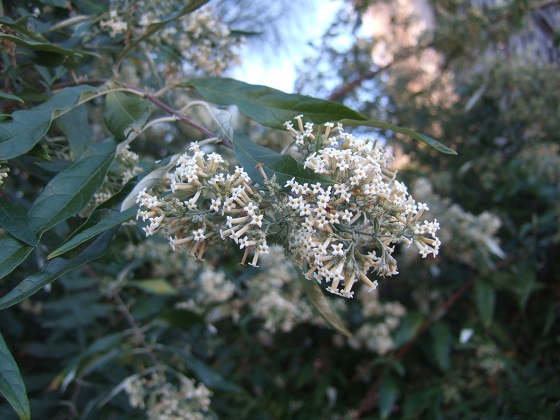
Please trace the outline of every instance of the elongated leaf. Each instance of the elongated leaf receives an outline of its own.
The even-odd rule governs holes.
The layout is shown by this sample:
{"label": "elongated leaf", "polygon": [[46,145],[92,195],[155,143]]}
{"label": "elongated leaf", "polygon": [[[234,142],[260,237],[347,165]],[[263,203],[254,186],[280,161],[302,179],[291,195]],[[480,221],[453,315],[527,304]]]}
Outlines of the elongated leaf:
{"label": "elongated leaf", "polygon": [[0,226],[3,228],[17,239],[27,244],[27,245],[36,246],[38,242],[37,238],[33,230],[31,229],[27,213],[24,209],[6,200],[0,199]]}
{"label": "elongated leaf", "polygon": [[448,325],[442,322],[437,322],[431,329],[432,338],[433,356],[439,368],[444,371],[450,370],[451,362],[451,347],[453,338],[449,329]]}
{"label": "elongated leaf", "polygon": [[93,129],[89,123],[88,118],[88,112],[86,106],[78,106],[57,119],[57,125],[65,135],[70,145],[74,156],[78,156],[90,146],[93,144],[94,134]]}
{"label": "elongated leaf", "polygon": [[96,240],[74,259],[70,260],[59,258],[47,262],[40,271],[26,278],[18,285],[7,294],[0,299],[0,309],[4,309],[12,306],[22,301],[32,295],[64,274],[102,256],[108,248],[110,241],[119,228],[114,228],[98,236]]}
{"label": "elongated leaf", "polygon": [[137,207],[132,207],[119,214],[117,211],[110,211],[113,215],[112,217],[108,217],[103,219],[99,222],[75,235],[68,241],[51,253],[47,258],[50,259],[60,256],[73,249],[96,237],[102,233],[115,227],[119,226],[123,223],[131,219],[136,215]]}
{"label": "elongated leaf", "polygon": [[319,313],[331,327],[340,333],[350,338],[352,335],[344,325],[338,314],[336,312],[332,307],[321,289],[315,281],[306,279],[300,269],[296,268],[298,276],[309,299],[312,304]]}
{"label": "elongated leaf", "polygon": [[29,212],[29,218],[34,231],[42,233],[62,221],[80,212],[89,202],[92,196],[102,183],[115,155],[116,145],[113,139],[110,138],[93,146],[87,150],[69,167],[55,176],[48,184],[33,204]]}
{"label": "elongated leaf", "polygon": [[475,283],[474,292],[476,305],[478,313],[482,322],[485,327],[488,327],[492,322],[495,300],[495,291],[493,287],[487,280],[483,279],[478,279]]}
{"label": "elongated leaf", "polygon": [[253,181],[263,184],[264,180],[259,168],[260,165],[270,180],[275,175],[278,183],[282,186],[293,177],[300,183],[313,183],[320,182],[327,185],[332,185],[334,182],[328,178],[319,174],[314,173],[311,169],[305,167],[289,155],[283,155],[272,150],[254,143],[243,133],[239,132],[234,132],[234,150],[237,160]]}
{"label": "elongated leaf", "polygon": [[66,88],[53,96],[46,102],[34,108],[27,110],[22,110],[14,112],[11,120],[0,123],[0,160],[7,160],[21,155],[32,149],[35,145],[47,132],[50,127],[52,120],[58,116],[57,111],[72,109],[78,102],[82,93],[88,91],[94,90],[96,88],[86,85],[82,85],[76,87]]}
{"label": "elongated leaf", "polygon": [[5,99],[11,100],[15,100],[20,102],[23,103],[24,101],[20,98],[18,96],[6,93],[7,92],[0,91],[0,98]]}
{"label": "elongated leaf", "polygon": [[214,389],[218,389],[230,392],[241,392],[242,390],[240,387],[224,378],[217,372],[209,366],[203,361],[197,358],[189,352],[181,348],[171,346],[167,346],[168,349],[180,355],[182,359],[193,372],[196,377],[208,387]]}
{"label": "elongated leaf", "polygon": [[127,285],[132,286],[145,291],[152,294],[159,295],[178,295],[178,290],[174,286],[164,279],[157,279],[149,279],[137,281],[131,281],[127,282]]}
{"label": "elongated leaf", "polygon": [[428,145],[443,153],[452,154],[457,153],[439,142],[425,135],[383,121],[371,120],[359,113],[339,103],[297,94],[290,94],[268,87],[257,85],[253,85],[227,78],[202,78],[188,82],[184,86],[195,88],[200,95],[210,102],[223,106],[236,105],[241,113],[254,120],[266,126],[282,129],[285,121],[290,121],[299,114],[303,114],[305,119],[318,124],[341,121],[344,125],[354,126],[367,126],[389,130],[407,135]]}
{"label": "elongated leaf", "polygon": [[144,189],[148,190],[161,183],[165,175],[176,163],[181,154],[176,154],[165,159],[158,163],[157,168],[153,170],[144,176],[142,178],[134,187],[128,195],[123,200],[121,206],[121,211],[124,211],[132,207],[136,206],[136,200],[139,192]]}
{"label": "elongated leaf", "polygon": [[161,21],[152,23],[148,25],[144,33],[141,35],[128,42],[126,46],[117,59],[118,64],[126,55],[130,51],[140,42],[148,38],[167,24],[187,14],[192,12],[201,7],[209,1],[207,0],[188,0],[186,5],[176,12],[162,19]]}
{"label": "elongated leaf", "polygon": [[20,419],[31,419],[30,409],[25,386],[16,363],[4,340],[0,333],[0,392],[15,410]]}
{"label": "elongated leaf", "polygon": [[62,372],[53,379],[49,386],[50,389],[55,389],[60,387],[63,392],[72,381],[87,361],[105,354],[111,350],[117,348],[123,340],[124,333],[115,333],[100,338],[95,341],[81,353],[67,363]]}
{"label": "elongated leaf", "polygon": [[0,239],[0,279],[10,273],[26,259],[33,250],[34,247],[27,245],[8,234]]}
{"label": "elongated leaf", "polygon": [[282,129],[284,122],[293,120],[296,115],[303,114],[305,118],[315,123],[323,123],[331,121],[338,121],[345,118],[355,120],[368,120],[364,116],[341,104],[297,94],[290,94],[265,86],[248,84],[237,80],[225,78],[203,78],[190,81],[184,86],[192,87],[208,101],[222,106],[236,105],[241,113],[254,120],[268,127]]}
{"label": "elongated leaf", "polygon": [[139,131],[146,122],[150,114],[151,110],[150,102],[135,95],[118,92],[110,92],[106,97],[106,107],[104,115],[105,122],[110,132],[119,140],[124,140],[132,129],[134,131]]}
{"label": "elongated leaf", "polygon": [[81,59],[85,55],[90,55],[91,53],[79,50],[72,50],[60,47],[45,41],[35,41],[7,34],[0,33],[0,40],[2,38],[24,47],[32,51],[41,59],[47,59],[47,62],[38,62],[38,64],[45,65],[51,64],[56,66],[64,64],[64,65],[75,66]]}
{"label": "elongated leaf", "polygon": [[396,349],[400,347],[415,337],[424,319],[420,313],[414,312],[409,312],[403,319],[400,325],[395,334],[394,339],[394,345]]}
{"label": "elongated leaf", "polygon": [[340,121],[343,125],[350,126],[366,126],[388,130],[403,134],[420,141],[441,152],[447,154],[455,155],[457,154],[454,150],[450,149],[441,143],[432,138],[409,129],[397,126],[393,124],[377,120],[368,120],[364,121],[360,120],[344,119]]}
{"label": "elongated leaf", "polygon": [[394,405],[397,399],[399,393],[399,389],[398,384],[394,376],[390,374],[386,374],[384,377],[379,390],[379,407],[380,417],[383,419],[388,418],[392,411]]}

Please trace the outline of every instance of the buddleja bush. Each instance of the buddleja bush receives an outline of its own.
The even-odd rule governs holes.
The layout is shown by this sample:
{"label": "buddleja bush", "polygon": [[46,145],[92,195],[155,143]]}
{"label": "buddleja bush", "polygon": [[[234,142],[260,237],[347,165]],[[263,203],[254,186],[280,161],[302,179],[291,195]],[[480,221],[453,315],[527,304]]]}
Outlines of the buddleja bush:
{"label": "buddleja bush", "polygon": [[[380,121],[372,120],[340,104],[218,77],[236,58],[236,47],[243,41],[198,0],[182,3],[116,2],[63,1],[7,4],[0,22],[2,48],[2,108],[0,127],[0,226],[0,273],[2,284],[1,310],[19,305],[26,314],[43,314],[40,324],[65,334],[81,322],[92,324],[109,314],[113,331],[82,351],[49,386],[64,390],[73,382],[82,383],[84,376],[96,370],[90,356],[101,353],[121,360],[127,372],[105,372],[111,388],[96,396],[93,388],[86,394],[85,415],[103,411],[110,403],[144,411],[149,418],[200,418],[211,415],[209,388],[236,390],[226,379],[213,377],[188,349],[167,345],[137,322],[147,315],[129,310],[136,295],[128,292],[130,286],[156,295],[149,305],[163,312],[157,297],[178,293],[173,286],[161,280],[129,281],[127,275],[145,263],[175,251],[214,263],[194,268],[168,255],[167,275],[174,270],[201,283],[181,308],[189,308],[210,322],[226,315],[238,320],[246,301],[256,301],[257,316],[268,316],[263,307],[279,310],[278,301],[292,282],[303,282],[309,301],[298,303],[300,318],[291,318],[289,325],[312,318],[311,303],[338,332],[349,334],[332,306],[341,305],[323,295],[321,289],[346,298],[354,297],[356,283],[365,283],[364,289],[376,289],[379,278],[398,274],[395,247],[412,245],[424,257],[439,254],[438,221],[425,218],[428,207],[414,199],[392,169],[390,156],[380,144],[351,134],[351,127],[363,126],[406,134],[445,153],[454,152],[429,137]],[[230,270],[241,277],[261,264],[274,267],[269,254],[293,262],[293,268],[285,268],[274,299],[258,294],[231,301],[233,295],[246,293],[239,286],[212,270],[233,260],[246,268]],[[25,387],[13,358],[2,339],[0,390],[21,418],[31,417]],[[231,104],[244,116],[266,127],[287,132],[288,144],[281,153],[259,145],[232,125]],[[49,305],[48,294],[40,300],[28,299],[39,291],[49,291],[52,282],[59,279],[70,297]],[[376,306],[371,315],[392,314],[395,318],[384,327],[386,337],[404,313],[399,306]],[[378,342],[366,345],[383,355],[391,346]],[[377,292],[359,295],[364,304],[376,301]],[[63,308],[77,315],[63,321],[56,313]],[[354,338],[354,347],[369,334],[364,330]],[[142,246],[161,255],[141,255]],[[294,313],[287,299],[282,311]],[[201,383],[186,374],[194,371]],[[161,140],[169,135],[173,145]],[[117,346],[133,350],[119,352]]]}

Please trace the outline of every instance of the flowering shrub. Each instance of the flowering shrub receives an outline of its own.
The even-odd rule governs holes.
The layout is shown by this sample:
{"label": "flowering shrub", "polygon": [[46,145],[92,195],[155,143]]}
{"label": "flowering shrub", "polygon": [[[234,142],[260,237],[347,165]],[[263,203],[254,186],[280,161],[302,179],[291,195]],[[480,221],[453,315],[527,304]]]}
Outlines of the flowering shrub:
{"label": "flowering shrub", "polygon": [[[7,346],[0,335],[0,390],[21,419],[30,418],[30,406],[45,407],[39,416],[104,417],[145,415],[149,418],[207,418],[229,398],[250,407],[239,385],[227,379],[244,371],[229,362],[237,359],[243,367],[253,362],[222,343],[235,341],[234,333],[215,345],[222,323],[228,323],[264,345],[308,323],[351,335],[338,313],[351,313],[343,299],[327,299],[319,285],[334,295],[352,298],[356,282],[366,283],[363,292],[377,288],[377,278],[397,275],[398,244],[416,249],[423,258],[439,254],[438,221],[426,219],[428,205],[414,200],[391,166],[391,158],[382,145],[349,134],[348,127],[364,126],[404,134],[443,153],[455,152],[428,136],[366,116],[342,104],[219,77],[238,60],[238,48],[243,39],[201,0],[184,2],[72,1],[32,1],[17,7],[9,3],[0,14],[2,109],[0,116],[0,262],[2,333],[9,337]],[[360,293],[357,312],[364,321],[355,336],[340,344],[384,355],[398,346],[391,337],[407,314],[398,302],[381,304],[376,293]],[[47,359],[48,385],[42,376],[31,391],[40,400],[43,390],[72,390],[67,404],[29,400],[18,365],[9,351],[24,334],[21,357],[25,377],[34,375],[29,358]],[[227,106],[236,106],[240,113],[268,130],[282,130],[291,143],[281,152],[258,145],[260,135],[233,122]],[[39,335],[18,327],[20,317],[41,331]],[[39,338],[45,331],[57,333],[48,345]],[[234,393],[212,406],[217,391]],[[251,331],[252,322],[265,325],[260,332]],[[189,254],[190,263],[173,250]],[[167,238],[163,248],[159,232]]]}
{"label": "flowering shrub", "polygon": [[195,143],[177,161],[174,171],[168,174],[170,194],[158,197],[149,195],[145,189],[139,192],[137,201],[141,205],[136,217],[150,223],[143,229],[148,237],[161,230],[165,233],[174,252],[184,250],[201,260],[207,250],[221,245],[230,238],[244,253],[241,263],[257,267],[259,256],[269,252],[267,238],[284,245],[286,254],[305,272],[305,277],[329,284],[327,291],[348,298],[353,296],[352,287],[358,279],[374,290],[378,285],[367,277],[369,269],[383,277],[397,274],[397,261],[391,256],[397,243],[414,244],[424,258],[429,254],[437,255],[441,243],[435,234],[439,227],[437,222],[419,221],[427,206],[412,199],[405,185],[395,180],[397,174],[390,170],[387,156],[383,148],[366,140],[359,140],[344,131],[342,124],[325,123],[325,132],[313,134],[313,123],[302,124],[302,116],[297,116],[298,130],[289,121],[285,124],[294,139],[294,152],[302,156],[305,168],[310,168],[314,174],[327,176],[325,183],[300,183],[294,177],[283,185],[263,174],[264,184],[255,183],[240,166],[230,173],[223,157],[214,152],[207,154]]}

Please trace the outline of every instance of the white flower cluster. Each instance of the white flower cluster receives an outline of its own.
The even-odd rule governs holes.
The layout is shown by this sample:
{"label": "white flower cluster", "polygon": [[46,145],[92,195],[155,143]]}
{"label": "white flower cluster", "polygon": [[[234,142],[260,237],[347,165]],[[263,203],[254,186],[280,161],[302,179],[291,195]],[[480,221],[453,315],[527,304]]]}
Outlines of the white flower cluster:
{"label": "white flower cluster", "polygon": [[[300,115],[297,119],[299,131],[288,121],[285,125],[294,137],[296,147],[306,156],[305,165],[316,173],[327,176],[333,182],[330,186],[319,182],[313,184],[301,184],[292,179],[287,185],[292,191],[285,204],[293,210],[289,250],[295,262],[304,269],[306,277],[331,284],[326,290],[344,297],[353,297],[352,285],[360,279],[372,289],[376,289],[377,281],[373,282],[366,276],[370,269],[382,277],[397,274],[397,261],[391,256],[397,243],[415,244],[423,257],[438,254],[440,242],[435,235],[439,227],[437,222],[420,221],[423,212],[428,209],[426,204],[416,203],[408,193],[405,185],[395,180],[396,174],[389,169],[388,160],[383,148],[368,141],[357,139],[345,132],[341,124],[327,123],[325,133],[313,134],[313,125],[308,123],[304,126]],[[345,286],[339,289],[341,282]]]}
{"label": "white flower cluster", "polygon": [[[241,264],[245,264],[249,253],[253,252],[253,258],[249,265],[257,266],[259,255],[269,253],[265,233],[262,229],[264,215],[259,207],[262,196],[250,187],[251,181],[246,172],[238,166],[231,175],[222,156],[216,153],[205,154],[195,142],[190,148],[192,156],[187,153],[179,158],[174,172],[169,175],[171,192],[175,195],[170,199],[153,197],[144,190],[138,194],[137,201],[141,207],[136,217],[150,223],[143,229],[148,237],[163,228],[168,237],[171,248],[176,251],[188,250],[192,256],[202,259],[205,252],[213,245],[219,245],[229,238],[245,251]],[[189,199],[181,200],[177,197],[184,197]]]}
{"label": "white flower cluster", "polygon": [[501,219],[487,210],[477,216],[467,211],[457,204],[453,204],[449,199],[444,199],[434,193],[432,185],[428,179],[421,178],[416,181],[413,190],[415,195],[430,203],[433,213],[441,220],[444,227],[440,233],[442,240],[450,246],[454,252],[447,257],[465,264],[475,269],[493,268],[495,258],[505,258],[506,255],[499,245],[499,239],[496,235],[502,224]]}
{"label": "white flower cluster", "polygon": [[114,37],[119,34],[125,34],[128,28],[128,24],[118,16],[118,10],[111,10],[109,14],[109,19],[101,21],[100,26],[103,28],[108,28],[110,31],[110,37]]}
{"label": "white flower cluster", "polygon": [[159,375],[154,375],[149,379],[135,375],[125,380],[124,389],[128,396],[130,405],[136,408],[145,409],[148,419],[167,420],[175,420],[184,419],[199,420],[209,417],[208,413],[210,402],[211,391],[202,384],[195,385],[194,380],[179,374],[179,384],[175,385],[167,381]]}
{"label": "white flower cluster", "polygon": [[377,293],[367,294],[362,291],[357,295],[362,304],[362,315],[369,320],[359,327],[352,337],[348,339],[348,344],[355,349],[366,348],[375,352],[380,355],[384,355],[394,348],[394,342],[391,334],[400,326],[402,318],[406,315],[406,308],[398,302],[381,302]]}
{"label": "white flower cluster", "polygon": [[397,275],[397,263],[392,255],[397,243],[415,244],[422,256],[437,255],[441,243],[435,234],[439,227],[438,223],[419,220],[428,206],[414,201],[403,184],[395,180],[395,173],[390,170],[388,159],[382,147],[357,139],[345,132],[342,126],[327,122],[324,136],[319,131],[313,135],[313,124],[303,126],[301,116],[297,118],[299,131],[290,123],[285,124],[294,137],[296,150],[304,155],[305,167],[312,169],[319,180],[311,184],[298,182],[295,178],[280,187],[273,178],[262,185],[254,184],[242,168],[236,167],[234,173],[229,173],[227,164],[218,153],[204,153],[196,143],[191,146],[190,151],[180,157],[173,172],[169,174],[171,195],[155,197],[143,190],[136,197],[141,206],[136,218],[149,223],[143,228],[147,237],[161,230],[165,233],[173,250],[186,251],[200,260],[208,249],[229,239],[235,242],[244,253],[241,264],[245,264],[252,253],[250,265],[257,266],[260,255],[269,253],[267,238],[272,236],[276,242],[283,244],[286,252],[308,277],[328,284],[327,291],[345,297],[353,297],[352,287],[359,279],[375,290],[377,283],[367,277],[370,270],[381,276]]}
{"label": "white flower cluster", "polygon": [[[156,45],[173,46],[181,55],[184,61],[177,71],[183,71],[188,73],[190,77],[196,72],[218,77],[229,67],[239,61],[238,48],[243,40],[231,35],[229,27],[222,22],[211,7],[202,7],[180,18],[171,25],[167,25],[158,32],[158,36],[150,40],[151,44]],[[138,1],[137,6],[138,15],[132,18],[139,26],[140,30],[145,30],[149,25],[159,22],[172,12],[176,6],[172,1],[160,1],[155,3],[143,1]]]}
{"label": "white flower cluster", "polygon": [[4,181],[4,178],[7,178],[8,174],[9,170],[10,171],[9,167],[2,167],[1,163],[0,165],[0,186],[2,186]]}
{"label": "white flower cluster", "polygon": [[316,317],[308,301],[304,296],[305,292],[300,282],[294,281],[297,275],[294,271],[293,265],[283,257],[283,249],[278,246],[270,246],[270,255],[262,256],[261,271],[248,281],[248,303],[254,316],[264,320],[264,329],[272,333],[278,330],[285,332],[291,331],[296,325],[307,323],[323,324],[322,318]]}

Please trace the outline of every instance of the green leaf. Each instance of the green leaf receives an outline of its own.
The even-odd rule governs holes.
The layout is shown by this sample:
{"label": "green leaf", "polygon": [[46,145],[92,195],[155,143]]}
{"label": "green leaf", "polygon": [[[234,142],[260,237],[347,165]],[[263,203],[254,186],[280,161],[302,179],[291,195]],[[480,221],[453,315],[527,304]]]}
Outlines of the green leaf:
{"label": "green leaf", "polygon": [[296,268],[298,276],[302,283],[304,289],[311,303],[328,324],[338,332],[350,338],[352,335],[344,325],[339,316],[330,304],[329,300],[327,299],[322,290],[315,281],[306,279],[300,269]]}
{"label": "green leaf", "polygon": [[90,146],[93,144],[94,134],[93,129],[89,123],[88,116],[88,112],[86,106],[79,106],[60,116],[57,120],[57,125],[67,138],[74,156],[78,156]]}
{"label": "green leaf", "polygon": [[379,390],[379,409],[380,415],[382,419],[388,418],[392,411],[394,405],[397,399],[399,393],[399,389],[398,384],[394,376],[390,374],[385,374]]}
{"label": "green leaf", "polygon": [[54,378],[49,387],[51,389],[60,388],[63,393],[67,387],[81,370],[87,363],[100,357],[112,350],[119,347],[123,340],[124,334],[119,332],[102,337],[96,340],[80,354],[68,362],[61,373]]}
{"label": "green leaf", "polygon": [[358,120],[367,120],[367,118],[355,111],[339,103],[314,98],[297,94],[290,94],[265,86],[249,84],[229,78],[202,78],[189,81],[183,86],[195,88],[200,95],[210,102],[221,106],[236,105],[241,113],[254,120],[268,127],[282,129],[284,122],[290,121],[299,114],[304,114],[305,118],[317,124],[345,119]]}
{"label": "green leaf", "polygon": [[24,103],[24,101],[20,98],[18,96],[6,93],[2,91],[0,91],[0,98],[10,100],[14,100]]}
{"label": "green leaf", "polygon": [[382,129],[389,130],[406,135],[416,140],[418,140],[439,151],[446,154],[456,155],[458,153],[432,138],[409,129],[397,126],[393,124],[377,120],[361,120],[343,119],[340,121],[343,125],[350,126],[367,126]]}
{"label": "green leaf", "polygon": [[423,315],[417,312],[408,312],[403,319],[400,325],[395,334],[394,339],[394,344],[395,348],[399,348],[414,338],[419,330],[424,320]]}
{"label": "green leaf", "polygon": [[37,238],[33,230],[31,229],[27,213],[24,209],[4,199],[0,199],[0,226],[4,228],[9,233],[14,237],[28,245],[32,246],[36,246],[38,242]]}
{"label": "green leaf", "polygon": [[135,287],[145,291],[152,294],[159,295],[167,295],[169,296],[178,294],[178,290],[172,285],[164,279],[145,279],[147,280],[131,281],[127,282],[127,285]]}
{"label": "green leaf", "polygon": [[253,181],[263,184],[264,180],[259,168],[260,165],[269,179],[275,176],[278,183],[283,187],[286,182],[295,177],[299,183],[313,183],[320,182],[327,185],[331,185],[335,183],[328,178],[319,174],[314,173],[311,169],[305,167],[289,155],[283,155],[272,150],[254,143],[243,133],[239,132],[234,132],[234,150],[237,160]]}
{"label": "green leaf", "polygon": [[133,218],[137,212],[137,207],[132,207],[121,213],[114,211],[108,211],[105,213],[110,213],[114,215],[111,217],[104,218],[99,222],[75,235],[69,240],[50,254],[47,258],[50,259],[60,256],[94,238],[106,231],[120,225],[125,222]]}
{"label": "green leaf", "polygon": [[451,357],[450,359],[452,341],[453,339],[450,331],[448,325],[442,322],[438,322],[431,328],[433,356],[439,368],[443,371],[449,370],[451,363]]}
{"label": "green leaf", "polygon": [[111,92],[106,95],[106,106],[104,114],[105,123],[110,132],[119,140],[124,140],[131,131],[140,131],[142,127],[146,122],[151,112],[151,107],[150,102],[135,95],[118,92]]}
{"label": "green leaf", "polygon": [[46,263],[40,271],[26,278],[22,282],[0,299],[0,309],[4,309],[12,306],[22,301],[32,295],[64,274],[102,256],[108,248],[110,241],[119,228],[115,228],[102,234],[89,246],[75,258],[71,260],[66,260],[62,258],[57,258]]}
{"label": "green leaf", "polygon": [[223,106],[236,105],[242,114],[268,127],[282,129],[284,122],[290,121],[299,114],[303,114],[305,119],[317,124],[339,121],[347,126],[367,126],[394,131],[409,136],[426,144],[441,152],[448,154],[455,154],[457,153],[437,141],[425,135],[383,121],[371,120],[359,113],[339,103],[297,94],[290,94],[268,87],[257,85],[253,85],[227,78],[202,78],[188,82],[183,86],[195,88],[200,95],[210,102]]}
{"label": "green leaf", "polygon": [[493,286],[490,282],[483,278],[478,278],[475,283],[474,292],[476,305],[479,316],[484,326],[487,327],[492,323],[495,301],[495,291]]}
{"label": "green leaf", "polygon": [[188,0],[186,5],[176,12],[164,18],[160,21],[149,24],[143,34],[127,42],[127,45],[116,60],[119,64],[129,51],[136,47],[137,44],[148,38],[167,24],[183,16],[196,10],[205,4],[210,0]]}
{"label": "green leaf", "polygon": [[139,192],[144,189],[149,190],[155,186],[161,184],[162,180],[172,167],[174,167],[181,154],[176,154],[164,159],[156,165],[156,169],[149,172],[137,183],[129,194],[123,199],[120,208],[122,212],[132,207],[136,206],[136,200]]}
{"label": "green leaf", "polygon": [[75,87],[67,88],[54,95],[46,102],[32,109],[16,111],[12,115],[12,120],[0,123],[0,160],[7,160],[21,155],[32,149],[35,145],[47,132],[50,127],[52,120],[58,116],[57,111],[69,110],[77,105],[83,92],[94,90],[96,88],[86,85],[82,85]]}
{"label": "green leaf", "polygon": [[34,247],[27,245],[8,234],[0,239],[0,279],[10,273],[26,259],[33,250]]}
{"label": "green leaf", "polygon": [[91,147],[78,157],[72,165],[55,176],[47,185],[43,191],[37,198],[29,211],[29,218],[32,226],[38,234],[51,228],[60,222],[78,213],[86,207],[93,195],[102,183],[115,155],[116,145],[113,139],[109,138]]}
{"label": "green leaf", "polygon": [[40,3],[51,6],[55,7],[66,8],[70,6],[69,1],[67,0],[38,0],[41,2]]}
{"label": "green leaf", "polygon": [[0,392],[10,404],[16,412],[20,419],[31,419],[29,402],[27,397],[25,385],[20,374],[18,367],[1,334],[0,335]]}
{"label": "green leaf", "polygon": [[40,60],[37,64],[44,65],[49,65],[51,64],[55,66],[61,65],[74,66],[81,60],[84,55],[91,55],[91,53],[79,50],[70,50],[55,45],[48,42],[28,40],[12,35],[0,33],[0,39],[5,39],[28,49],[34,53],[34,56]]}
{"label": "green leaf", "polygon": [[218,389],[230,392],[241,392],[242,390],[239,386],[229,381],[201,360],[192,355],[190,352],[184,350],[184,349],[172,346],[166,346],[166,348],[180,355],[182,359],[186,364],[194,373],[195,376],[208,387],[214,389]]}

